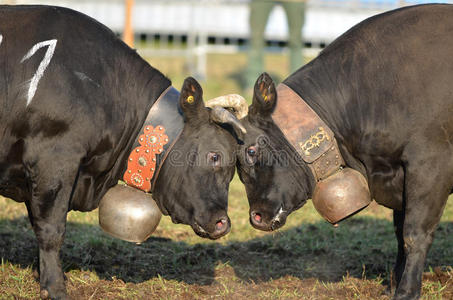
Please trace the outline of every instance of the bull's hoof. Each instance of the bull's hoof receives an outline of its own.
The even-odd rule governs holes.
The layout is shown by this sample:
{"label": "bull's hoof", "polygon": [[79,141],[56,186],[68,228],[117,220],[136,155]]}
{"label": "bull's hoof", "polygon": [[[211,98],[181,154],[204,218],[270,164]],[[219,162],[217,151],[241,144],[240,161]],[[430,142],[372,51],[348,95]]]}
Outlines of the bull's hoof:
{"label": "bull's hoof", "polygon": [[415,300],[420,299],[420,293],[415,292],[411,293],[402,293],[397,291],[393,297],[392,300]]}
{"label": "bull's hoof", "polygon": [[40,292],[40,298],[43,299],[49,299],[49,293],[46,289],[42,289]]}
{"label": "bull's hoof", "polygon": [[69,298],[65,290],[64,290],[60,292],[49,292],[49,290],[44,288],[42,288],[40,292],[40,298],[43,299],[62,300],[64,300],[69,299]]}
{"label": "bull's hoof", "polygon": [[37,281],[41,280],[40,279],[40,275],[37,269],[34,269],[32,273],[33,278]]}

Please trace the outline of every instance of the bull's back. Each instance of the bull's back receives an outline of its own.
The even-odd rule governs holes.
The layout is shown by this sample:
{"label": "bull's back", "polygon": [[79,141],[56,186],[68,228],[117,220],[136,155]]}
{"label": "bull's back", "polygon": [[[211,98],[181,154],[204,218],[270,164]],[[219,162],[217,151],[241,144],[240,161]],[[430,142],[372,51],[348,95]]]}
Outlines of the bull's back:
{"label": "bull's back", "polygon": [[[137,108],[145,110],[151,106],[147,83],[151,76],[164,78],[161,83],[169,84],[161,74],[146,63],[132,50],[119,40],[111,30],[89,17],[69,9],[44,6],[0,6],[0,124],[0,193],[20,201],[28,195],[30,186],[29,178],[30,166],[65,151],[67,160],[73,160],[80,163],[80,177],[85,181],[74,192],[77,201],[89,201],[94,197],[101,196],[110,183],[105,183],[105,177],[114,182],[117,178],[120,167],[115,167],[117,159],[131,143],[131,138],[146,114]],[[152,92],[158,95],[162,91],[156,90]],[[81,208],[94,206],[81,204]]]}
{"label": "bull's back", "polygon": [[436,137],[429,133],[445,129],[449,139],[453,142],[453,87],[453,5],[421,5],[393,11],[370,18],[355,26],[326,48],[317,59],[288,78],[286,82],[301,93],[309,103],[332,127],[343,141],[358,151],[374,155],[384,155],[399,152],[415,138],[422,136],[427,141]]}
{"label": "bull's back", "polygon": [[[364,75],[358,81],[357,91],[360,96],[359,103],[364,112],[361,125],[367,135],[363,142],[366,151],[372,153],[371,145],[385,153],[389,152],[389,147],[400,146],[402,151],[404,147],[428,143],[439,143],[440,147],[447,146],[448,140],[453,141],[453,119],[450,115],[453,111],[453,34],[453,5],[423,5],[397,11],[376,19],[376,25],[373,20],[363,30],[370,31],[363,45],[365,51],[355,56]],[[440,139],[436,132],[444,131],[447,135]],[[376,136],[374,143],[369,136]],[[377,142],[382,145],[376,147]],[[360,42],[357,47],[361,47]]]}
{"label": "bull's back", "polygon": [[[102,84],[106,84],[116,58],[128,50],[108,28],[88,16],[66,8],[45,6],[0,6],[0,62],[1,68],[0,87],[1,103],[9,107],[14,106],[20,109],[30,105],[37,98],[60,93],[58,89],[86,81],[91,82],[92,86],[79,86],[81,90],[92,89],[87,93],[96,92],[96,87]],[[76,94],[74,98],[84,95]],[[53,86],[49,83],[54,80]]]}

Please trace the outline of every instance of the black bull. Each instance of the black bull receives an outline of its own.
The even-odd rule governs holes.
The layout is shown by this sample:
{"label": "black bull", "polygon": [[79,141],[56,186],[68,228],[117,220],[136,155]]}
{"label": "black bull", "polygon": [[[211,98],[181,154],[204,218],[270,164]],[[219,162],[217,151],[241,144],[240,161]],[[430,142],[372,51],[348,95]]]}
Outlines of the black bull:
{"label": "black bull", "polygon": [[[130,151],[150,108],[156,100],[171,84],[168,79],[138,56],[108,29],[91,18],[67,9],[41,6],[0,6],[0,194],[26,204],[30,220],[38,240],[41,297],[66,298],[63,275],[58,257],[65,230],[67,211],[72,210],[89,211],[98,207],[100,200],[109,188],[115,185],[125,172]],[[173,221],[191,225],[196,232],[204,237],[217,238],[227,233],[230,227],[226,211],[228,186],[234,174],[233,152],[236,142],[234,137],[211,119],[212,111],[204,107],[201,88],[194,79],[186,79],[181,91],[180,104],[185,123],[182,133],[169,154],[176,153],[171,159],[171,163],[165,162],[155,183],[153,196],[163,212],[171,215]],[[196,165],[185,163],[187,153],[198,157]]]}
{"label": "black bull", "polygon": [[[420,296],[421,278],[426,256],[453,184],[453,5],[424,5],[400,9],[369,18],[347,32],[322,51],[319,56],[287,78],[284,83],[300,95],[333,131],[347,166],[360,172],[367,178],[372,197],[379,203],[394,210],[395,231],[398,242],[398,254],[394,271],[397,287],[394,299],[414,299]],[[303,205],[312,195],[316,183],[308,167],[297,156],[295,151],[272,120],[271,115],[278,99],[271,79],[265,73],[257,81],[249,114],[243,121],[247,131],[244,144],[240,146],[238,168],[241,179],[245,184],[250,206],[251,222],[257,229],[270,230],[283,225],[288,214]],[[272,153],[290,153],[285,161],[280,157],[268,155]]]}

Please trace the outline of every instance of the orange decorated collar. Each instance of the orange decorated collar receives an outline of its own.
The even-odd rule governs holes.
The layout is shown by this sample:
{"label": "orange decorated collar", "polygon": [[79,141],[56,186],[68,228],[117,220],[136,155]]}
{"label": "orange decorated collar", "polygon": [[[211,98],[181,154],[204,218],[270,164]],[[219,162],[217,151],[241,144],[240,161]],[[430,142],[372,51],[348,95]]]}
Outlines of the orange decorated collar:
{"label": "orange decorated collar", "polygon": [[174,145],[183,129],[184,123],[182,113],[179,104],[179,92],[171,86],[163,92],[152,106],[135,142],[132,151],[129,155],[127,169],[123,176],[123,179],[127,185],[140,189],[146,192],[152,192],[154,186],[161,167],[173,145]]}

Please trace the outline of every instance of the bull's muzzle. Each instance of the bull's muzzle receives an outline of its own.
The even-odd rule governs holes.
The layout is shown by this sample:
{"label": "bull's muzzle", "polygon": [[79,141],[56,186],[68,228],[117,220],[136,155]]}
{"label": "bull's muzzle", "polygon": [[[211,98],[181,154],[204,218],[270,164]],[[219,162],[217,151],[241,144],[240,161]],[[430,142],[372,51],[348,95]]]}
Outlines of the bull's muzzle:
{"label": "bull's muzzle", "polygon": [[280,207],[277,213],[270,219],[266,218],[261,212],[253,210],[250,214],[250,222],[253,227],[260,230],[267,231],[273,231],[278,229],[286,223],[286,219],[289,213],[288,211]]}
{"label": "bull's muzzle", "polygon": [[[211,240],[217,239],[229,233],[229,232],[231,228],[231,222],[228,216],[225,215],[217,219],[214,223],[215,223],[212,230],[207,230],[202,227],[199,223],[195,221],[192,226],[193,229],[195,233],[201,237],[206,238],[213,239]],[[210,228],[213,226],[209,226]]]}

